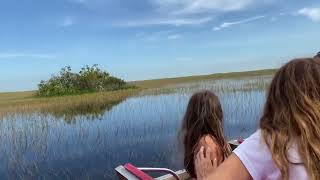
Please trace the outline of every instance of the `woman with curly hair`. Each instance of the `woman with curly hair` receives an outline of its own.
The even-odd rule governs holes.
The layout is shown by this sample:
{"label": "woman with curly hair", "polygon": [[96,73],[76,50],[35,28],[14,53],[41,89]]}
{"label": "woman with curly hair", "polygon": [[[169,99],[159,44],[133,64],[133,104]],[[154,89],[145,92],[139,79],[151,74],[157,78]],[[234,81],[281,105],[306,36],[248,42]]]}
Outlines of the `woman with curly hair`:
{"label": "woman with curly hair", "polygon": [[227,160],[218,167],[216,165],[218,161],[212,161],[207,158],[206,154],[210,154],[210,149],[205,152],[203,146],[197,155],[195,164],[198,179],[214,180],[218,179],[225,180],[233,179],[242,180],[278,179],[291,180],[295,179],[300,180],[308,179],[313,180],[320,180],[320,55],[313,58],[296,59],[289,62],[279,69],[275,75],[270,85],[263,113],[260,122],[260,129],[253,134],[240,145]]}

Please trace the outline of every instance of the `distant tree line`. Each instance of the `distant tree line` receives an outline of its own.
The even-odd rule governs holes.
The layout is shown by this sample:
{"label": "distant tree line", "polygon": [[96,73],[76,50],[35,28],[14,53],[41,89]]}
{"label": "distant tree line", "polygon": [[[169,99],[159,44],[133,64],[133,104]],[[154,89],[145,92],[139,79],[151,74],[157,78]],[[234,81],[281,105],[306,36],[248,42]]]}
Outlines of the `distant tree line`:
{"label": "distant tree line", "polygon": [[78,73],[72,72],[71,66],[67,66],[61,69],[58,75],[52,76],[49,80],[45,81],[43,80],[39,83],[38,88],[38,96],[42,96],[46,97],[51,96],[56,96],[77,94],[93,92],[107,91],[111,91],[116,90],[129,88],[130,86],[123,80],[116,77],[112,76],[107,72],[102,70],[96,64],[92,66],[85,65]]}

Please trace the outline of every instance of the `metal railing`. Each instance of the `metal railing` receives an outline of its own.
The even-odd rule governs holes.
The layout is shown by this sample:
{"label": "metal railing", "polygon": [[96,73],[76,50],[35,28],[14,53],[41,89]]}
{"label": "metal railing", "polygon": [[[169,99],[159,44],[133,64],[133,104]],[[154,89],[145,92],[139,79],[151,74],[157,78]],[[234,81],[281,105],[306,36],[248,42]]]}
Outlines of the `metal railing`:
{"label": "metal railing", "polygon": [[173,171],[169,169],[165,168],[155,168],[141,167],[142,168],[137,168],[140,170],[146,172],[153,172],[166,173],[171,174],[175,179],[180,180],[179,175],[177,174]]}

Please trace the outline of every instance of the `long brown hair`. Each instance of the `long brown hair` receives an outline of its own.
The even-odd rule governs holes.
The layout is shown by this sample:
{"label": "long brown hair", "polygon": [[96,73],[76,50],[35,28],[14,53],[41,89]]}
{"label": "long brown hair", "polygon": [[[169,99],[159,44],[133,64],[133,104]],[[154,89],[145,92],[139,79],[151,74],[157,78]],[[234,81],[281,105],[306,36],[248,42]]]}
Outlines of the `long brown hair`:
{"label": "long brown hair", "polygon": [[298,152],[301,158],[311,180],[320,180],[320,58],[314,58],[295,59],[291,61],[278,70],[270,85],[265,106],[263,115],[260,122],[260,127],[262,131],[263,137],[271,152],[273,160],[281,172],[283,179],[289,180],[289,170],[290,160],[287,153],[290,148],[293,144],[297,145]]}
{"label": "long brown hair", "polygon": [[223,114],[220,102],[217,96],[213,93],[209,91],[205,91],[196,93],[190,98],[183,121],[181,132],[183,136],[184,150],[184,165],[186,170],[192,177],[196,177],[194,166],[194,159],[195,151],[201,138],[207,135],[212,136],[217,142],[220,147],[223,154],[223,159],[227,158],[231,152],[230,148],[224,137],[223,124]]}

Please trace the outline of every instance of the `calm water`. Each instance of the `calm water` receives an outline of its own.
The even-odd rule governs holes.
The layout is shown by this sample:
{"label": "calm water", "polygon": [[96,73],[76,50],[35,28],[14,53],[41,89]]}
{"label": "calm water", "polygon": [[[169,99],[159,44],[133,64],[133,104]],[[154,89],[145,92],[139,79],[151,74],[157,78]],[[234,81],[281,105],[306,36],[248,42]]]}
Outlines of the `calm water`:
{"label": "calm water", "polygon": [[225,133],[228,138],[246,137],[256,130],[260,113],[264,102],[265,90],[254,87],[269,80],[257,78],[253,80],[249,79],[243,80],[230,80],[214,82],[205,82],[181,85],[174,87],[173,93],[156,95],[144,95],[140,97],[132,97],[116,105],[110,110],[103,113],[100,117],[78,116],[71,121],[51,115],[35,114],[16,114],[6,117],[0,121],[0,179],[104,179],[115,179],[114,168],[119,165],[130,162],[137,166],[166,167],[176,170],[182,169],[182,154],[183,150],[179,141],[178,134],[184,112],[189,98],[192,93],[201,89],[208,89],[217,92],[222,102],[225,115]]}

